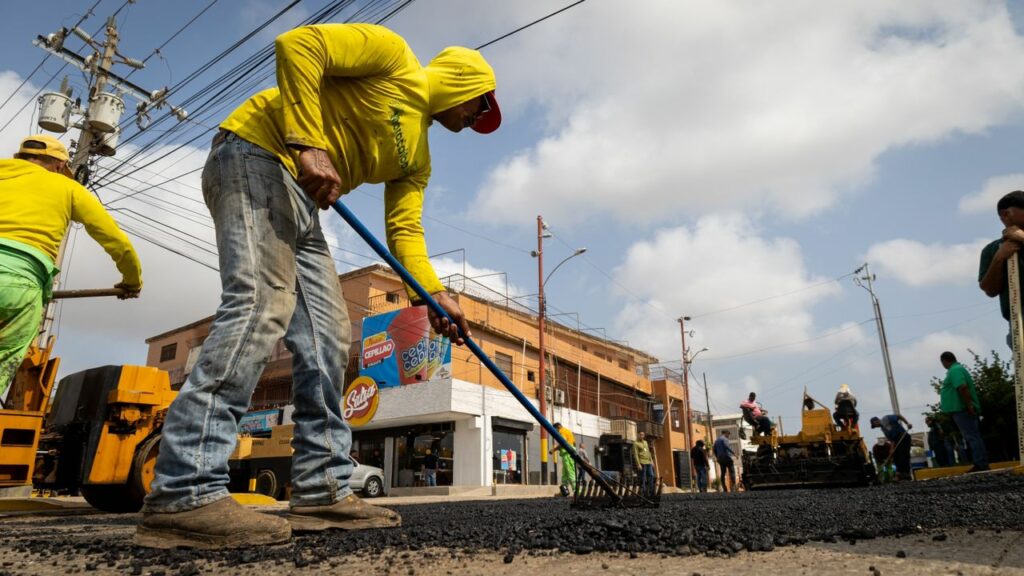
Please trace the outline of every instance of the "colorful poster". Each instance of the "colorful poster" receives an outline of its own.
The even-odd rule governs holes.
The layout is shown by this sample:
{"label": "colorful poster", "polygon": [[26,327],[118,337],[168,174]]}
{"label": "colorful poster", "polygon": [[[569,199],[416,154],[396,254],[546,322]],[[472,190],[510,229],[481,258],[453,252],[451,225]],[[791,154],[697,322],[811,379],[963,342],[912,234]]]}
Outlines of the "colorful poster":
{"label": "colorful poster", "polygon": [[509,470],[509,453],[512,451],[504,449],[500,451],[501,456],[500,459],[500,464],[501,470]]}
{"label": "colorful poster", "polygon": [[271,428],[280,424],[281,409],[272,409],[247,413],[240,419],[238,428],[240,433],[245,434],[255,434],[265,432],[269,432]]}
{"label": "colorful poster", "polygon": [[362,329],[363,336],[360,365],[360,375],[370,377],[382,388],[412,384],[451,377],[451,357],[450,342],[447,338],[436,335],[431,329],[425,306],[415,306],[396,311],[364,318]]}

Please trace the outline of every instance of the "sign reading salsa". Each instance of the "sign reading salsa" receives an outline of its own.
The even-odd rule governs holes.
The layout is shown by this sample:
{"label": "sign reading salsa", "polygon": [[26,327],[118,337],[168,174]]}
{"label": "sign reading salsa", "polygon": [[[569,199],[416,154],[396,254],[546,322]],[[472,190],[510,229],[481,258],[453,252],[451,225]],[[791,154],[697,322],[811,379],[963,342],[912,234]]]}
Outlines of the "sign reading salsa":
{"label": "sign reading salsa", "polygon": [[360,375],[370,377],[382,388],[412,384],[451,377],[451,352],[449,339],[433,333],[425,306],[415,306],[392,312],[364,318],[363,323]]}

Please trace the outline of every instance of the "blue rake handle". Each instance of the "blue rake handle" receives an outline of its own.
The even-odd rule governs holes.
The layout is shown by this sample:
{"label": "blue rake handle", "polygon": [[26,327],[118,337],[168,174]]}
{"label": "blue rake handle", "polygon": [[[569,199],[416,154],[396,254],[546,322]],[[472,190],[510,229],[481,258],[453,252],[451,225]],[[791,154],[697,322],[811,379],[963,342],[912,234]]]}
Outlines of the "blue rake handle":
{"label": "blue rake handle", "polygon": [[[581,458],[575,449],[539,411],[489,357],[472,338],[465,334],[459,327],[459,333],[465,341],[466,345],[474,354],[566,452],[611,496],[615,497],[615,491],[601,473]],[[331,205],[355,231],[387,263],[435,314],[448,319],[450,323],[455,324],[449,315],[390,252],[339,199]]]}

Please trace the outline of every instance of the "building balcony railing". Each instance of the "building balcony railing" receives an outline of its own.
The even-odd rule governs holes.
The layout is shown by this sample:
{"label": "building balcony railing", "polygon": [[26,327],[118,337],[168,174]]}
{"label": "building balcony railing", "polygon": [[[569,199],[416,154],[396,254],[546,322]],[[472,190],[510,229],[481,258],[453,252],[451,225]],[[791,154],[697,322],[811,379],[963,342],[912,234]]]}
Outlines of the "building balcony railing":
{"label": "building balcony railing", "polygon": [[648,420],[636,421],[637,433],[643,432],[647,437],[660,438],[664,436],[664,430],[663,426]]}
{"label": "building balcony railing", "polygon": [[401,294],[396,292],[391,292],[370,297],[368,303],[368,307],[372,313],[377,314],[393,311],[408,307],[409,301],[405,294]]}

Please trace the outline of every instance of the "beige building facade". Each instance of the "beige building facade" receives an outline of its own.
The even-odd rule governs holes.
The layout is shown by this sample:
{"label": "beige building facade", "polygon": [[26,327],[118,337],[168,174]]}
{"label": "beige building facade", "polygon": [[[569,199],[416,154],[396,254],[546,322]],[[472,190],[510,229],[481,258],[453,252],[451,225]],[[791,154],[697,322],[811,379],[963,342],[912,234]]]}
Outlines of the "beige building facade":
{"label": "beige building facade", "polygon": [[[422,483],[422,461],[428,450],[439,457],[438,485],[446,486],[486,486],[505,483],[540,484],[539,426],[493,374],[465,347],[451,346],[451,372],[445,378],[380,389],[378,411],[369,423],[353,430],[353,452],[362,463],[383,467],[389,488],[415,487]],[[640,350],[548,320],[546,336],[548,417],[570,428],[594,461],[601,462],[601,438],[626,429],[645,430],[657,456],[659,473],[668,484],[689,485],[685,470],[676,463],[681,453],[688,467],[686,424],[679,419],[693,415],[680,404],[686,399],[681,386],[659,372],[652,382],[650,368],[658,360]],[[539,406],[538,317],[534,312],[471,278],[455,275],[442,279],[468,318],[476,341],[526,397]],[[345,382],[359,375],[363,318],[408,307],[410,303],[400,279],[385,266],[375,265],[339,275],[354,334]],[[184,383],[210,330],[211,316],[148,338],[148,364],[167,370],[176,389]],[[291,398],[291,355],[279,341],[253,395],[251,411],[281,411],[279,422],[286,421]],[[553,477],[558,471],[553,464],[549,469]]]}

